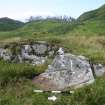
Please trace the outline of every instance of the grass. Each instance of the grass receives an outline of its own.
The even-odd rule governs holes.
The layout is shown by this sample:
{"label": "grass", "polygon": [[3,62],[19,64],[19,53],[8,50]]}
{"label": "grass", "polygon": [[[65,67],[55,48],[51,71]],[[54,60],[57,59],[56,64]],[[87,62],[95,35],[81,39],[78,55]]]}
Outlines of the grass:
{"label": "grass", "polygon": [[14,31],[8,32],[0,32],[0,41],[1,45],[3,43],[7,44],[11,42],[16,42],[18,43],[20,41],[26,41],[31,40],[36,41],[41,40],[51,42],[52,40],[55,45],[57,40],[60,44],[62,46],[66,47],[69,51],[74,53],[76,54],[80,54],[84,55],[88,57],[93,61],[97,63],[100,63],[98,62],[105,64],[105,59],[104,61],[105,56],[104,51],[105,53],[105,46],[104,48],[105,42],[104,44],[105,38],[105,33],[104,26],[105,28],[104,20],[103,20],[85,21],[84,23],[76,25],[72,25],[71,23],[65,23],[54,21],[42,20],[44,21],[32,22],[27,24],[23,27],[20,29]]}
{"label": "grass", "polygon": [[[13,81],[8,83],[6,86],[0,86],[0,105],[105,105],[105,87],[105,77],[100,77],[102,78],[97,78],[95,83],[89,86],[87,86],[83,88],[75,90],[75,93],[73,94],[54,94],[46,92],[47,93],[34,93],[33,90],[38,88],[37,86],[33,85],[30,79],[26,78],[21,78],[14,82]],[[48,101],[48,96],[52,96],[53,95],[57,96],[58,99],[54,102]]]}
{"label": "grass", "polygon": [[35,67],[28,64],[16,64],[14,63],[10,64],[12,63],[7,63],[3,61],[0,61],[0,69],[1,67],[0,72],[0,85],[7,85],[9,82],[14,81],[14,82],[22,78],[28,79],[32,79],[34,76],[38,75],[43,72],[45,71],[43,70],[45,70],[47,66],[46,65],[42,65],[36,66]]}
{"label": "grass", "polygon": [[[42,72],[47,69],[46,68],[40,67],[32,67],[28,65],[24,64],[8,64],[0,63],[1,67],[0,68],[2,68],[0,74],[0,79],[3,82],[0,88],[0,104],[3,105],[105,105],[105,77],[97,78],[95,83],[92,85],[76,90],[75,94],[71,95],[67,94],[61,94],[59,95],[47,93],[42,94],[38,93],[33,93],[33,89],[39,89],[37,86],[33,85],[31,80],[30,77],[34,76]],[[105,37],[103,36],[95,36],[95,35],[91,37],[92,36],[77,36],[75,35],[71,36],[65,35],[65,37],[60,37],[60,38],[55,36],[48,38],[50,37],[46,37],[45,40],[50,41],[50,43],[55,43],[59,45],[59,46],[63,46],[69,50],[69,52],[79,55],[79,54],[84,55],[90,58],[93,62],[97,63],[101,63],[105,64],[105,48],[104,43]],[[54,102],[49,101],[47,100],[48,96],[53,96],[51,95],[56,95],[58,98],[58,100]],[[5,84],[6,82],[6,86]]]}
{"label": "grass", "polygon": [[[4,32],[0,32],[0,46],[16,42],[15,43],[34,41],[46,41],[52,44],[55,44],[63,47],[68,50],[66,51],[77,55],[83,55],[89,58],[92,62],[97,63],[101,63],[105,65],[105,24],[104,15],[103,13],[105,9],[103,6],[99,11],[97,10],[93,13],[89,13],[82,16],[82,19],[87,21],[85,21],[73,24],[65,22],[52,20],[36,21],[31,22],[26,24],[21,28],[13,31]],[[27,64],[22,64],[8,63],[1,61],[0,62],[0,105],[105,105],[105,76],[96,79],[95,83],[93,84],[80,89],[75,90],[75,93],[71,95],[69,94],[62,94],[56,95],[58,94],[44,93],[45,94],[39,93],[33,93],[33,89],[37,89],[40,88],[32,84],[32,78],[37,75],[38,75],[46,70],[47,66],[47,65],[32,66]],[[58,99],[57,101],[53,102],[47,100],[47,96],[57,95]],[[96,16],[97,12],[99,16],[100,15],[98,18],[90,19],[92,17]],[[89,18],[88,20],[86,19]]]}
{"label": "grass", "polygon": [[[33,67],[29,65],[25,64],[9,64],[4,62],[0,62],[0,78],[1,82],[0,89],[0,105],[105,105],[105,100],[104,102],[105,96],[105,77],[97,78],[95,83],[89,86],[79,89],[76,90],[74,94],[70,95],[71,94],[59,94],[59,95],[48,93],[41,94],[37,93],[33,93],[33,89],[40,89],[37,86],[32,84],[32,77],[39,74],[43,72],[47,67],[43,65],[44,66]],[[30,32],[24,31],[26,32],[17,32],[13,31],[14,33],[9,32],[8,32],[2,36],[1,43],[7,44],[11,42],[15,42],[24,41],[28,42],[29,40],[36,41],[44,40],[50,43],[55,44],[59,46],[62,46],[70,52],[77,55],[83,55],[89,57],[90,60],[95,63],[100,63],[105,64],[105,43],[104,28],[104,26],[102,30],[102,26],[99,33],[98,34],[99,29],[93,24],[97,24],[93,21],[90,26],[86,22],[85,25],[81,25],[77,27],[73,31],[58,35],[54,34],[53,35],[49,33],[35,32],[30,31]],[[53,102],[47,100],[48,96],[53,96],[51,95],[55,95],[58,97],[57,101]],[[11,33],[10,38],[9,37],[9,33]],[[91,27],[92,28],[94,29],[92,31]]]}

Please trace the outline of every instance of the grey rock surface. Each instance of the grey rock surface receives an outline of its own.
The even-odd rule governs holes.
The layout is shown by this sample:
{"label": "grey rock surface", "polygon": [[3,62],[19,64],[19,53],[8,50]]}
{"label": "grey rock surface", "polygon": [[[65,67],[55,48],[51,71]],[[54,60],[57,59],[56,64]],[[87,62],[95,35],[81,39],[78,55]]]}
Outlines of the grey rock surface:
{"label": "grey rock surface", "polygon": [[82,57],[70,54],[64,54],[61,50],[60,52],[61,48],[59,51],[60,51],[58,55],[57,55],[53,61],[53,63],[52,64],[48,66],[48,68],[45,73],[41,74],[41,77],[46,78],[49,80],[53,81],[57,87],[57,89],[63,89],[68,87],[79,86],[86,84],[89,84],[94,82],[94,77],[89,63],[88,59],[82,56]]}
{"label": "grey rock surface", "polygon": [[94,65],[96,64],[93,65],[94,69],[95,75],[99,77],[104,75],[105,73],[105,66],[104,66],[101,64]]}
{"label": "grey rock surface", "polygon": [[48,48],[46,44],[35,44],[31,46],[33,47],[31,48],[33,48],[35,53],[38,55],[43,55],[47,52]]}
{"label": "grey rock surface", "polygon": [[5,61],[10,61],[11,60],[11,56],[12,56],[10,52],[8,50],[1,48],[0,49],[0,58],[4,60]]}
{"label": "grey rock surface", "polygon": [[54,50],[52,47],[54,47],[44,42],[35,42],[37,43],[29,44],[25,44],[18,46],[20,45],[13,47],[12,48],[12,52],[10,48],[5,48],[7,49],[3,48],[0,48],[0,58],[6,61],[21,63],[29,63],[33,65],[43,64],[46,63],[47,59],[47,57],[54,56],[55,51]]}

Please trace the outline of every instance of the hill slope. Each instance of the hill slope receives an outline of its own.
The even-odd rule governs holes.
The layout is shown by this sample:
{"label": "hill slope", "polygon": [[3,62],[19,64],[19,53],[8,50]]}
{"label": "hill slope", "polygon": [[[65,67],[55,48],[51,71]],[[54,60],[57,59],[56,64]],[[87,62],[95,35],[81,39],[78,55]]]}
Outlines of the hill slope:
{"label": "hill slope", "polygon": [[95,19],[102,20],[100,19],[104,20],[105,18],[105,5],[104,5],[99,8],[95,10],[87,12],[81,15],[81,16],[77,19],[81,21],[92,20],[97,20]]}
{"label": "hill slope", "polygon": [[72,31],[76,26],[75,20],[74,19],[71,23],[71,21],[68,21],[53,19],[48,20],[50,19],[43,19],[45,20],[40,20],[36,21],[36,20],[31,22],[27,22],[23,27],[18,29],[11,32],[10,31],[6,32],[0,32],[0,40],[8,38],[16,37],[20,37],[24,39],[24,38],[28,39],[26,38],[33,38],[33,37],[35,38],[40,37],[38,38],[47,36],[51,37],[49,36],[59,36],[64,35],[70,31]]}
{"label": "hill slope", "polygon": [[[14,31],[2,32],[0,32],[0,46],[2,44],[1,43],[14,42],[18,42],[21,40],[27,39],[40,40],[45,40],[55,42],[61,46],[62,46],[68,49],[71,53],[76,54],[80,54],[89,57],[89,58],[92,62],[99,63],[103,63],[105,66],[105,16],[104,18],[105,14],[104,12],[105,10],[104,6],[96,10],[86,13],[81,16],[80,16],[78,20],[81,21],[81,24],[71,24],[73,25],[64,22],[64,23],[56,21],[37,21],[30,22],[26,24],[21,28]],[[33,89],[38,89],[38,86],[33,86],[32,81],[30,78],[34,74],[36,75],[40,73],[44,70],[46,69],[46,65],[37,66],[35,67],[30,65],[24,64],[17,64],[13,63],[13,64],[0,61],[0,91],[0,101],[1,105],[43,105],[74,105],[105,105],[105,75],[101,78],[96,79],[96,81],[93,85],[87,86],[87,87],[75,90],[74,94],[54,94],[58,97],[58,101],[52,102],[48,101],[48,97],[53,95],[50,93],[46,92],[42,94],[33,93]]]}
{"label": "hill slope", "polygon": [[54,34],[59,35],[64,34],[68,32],[74,28],[75,24],[72,24],[76,21],[75,20],[71,22],[71,21],[64,20],[58,19],[60,20],[56,19],[49,19],[51,20],[47,19],[43,19],[45,20],[41,20],[29,22],[23,27],[22,26],[21,31],[25,31],[28,30],[26,31],[36,32],[36,34],[40,33],[45,34]]}
{"label": "hill slope", "polygon": [[[49,41],[54,43],[59,42],[61,47],[62,46],[63,46],[73,53],[76,54],[81,54],[88,57],[94,61],[97,62],[103,63],[105,64],[105,26],[105,22],[104,13],[102,12],[100,12],[101,14],[94,15],[94,12],[92,11],[88,14],[93,14],[93,17],[87,16],[87,13],[84,14],[78,18],[76,22],[76,20],[72,22],[64,21],[53,19],[47,19],[36,21],[29,22],[24,25],[23,27],[11,32],[12,31],[4,32],[0,32],[0,41],[1,43],[17,42],[25,40],[26,41],[31,39],[35,41],[35,40],[39,41],[37,40]],[[104,11],[105,9],[103,5],[102,7],[94,11]],[[83,17],[88,17],[88,20],[87,18],[81,19]],[[101,19],[102,17],[104,19]],[[101,18],[99,18],[100,16]]]}
{"label": "hill slope", "polygon": [[15,20],[5,17],[4,18],[0,18],[0,31],[9,31],[14,30],[18,28],[19,28],[24,25],[24,23],[19,21]]}
{"label": "hill slope", "polygon": [[[24,23],[17,22],[12,20],[13,21],[12,24],[6,24],[9,22],[5,22],[5,20],[10,20],[12,19],[4,18],[4,22],[3,21],[3,19],[1,19],[2,21],[0,24],[1,25],[3,26],[3,27],[0,27],[0,30],[4,31],[16,29],[18,27],[19,27],[24,26],[23,27],[17,30],[12,32],[1,32],[0,35],[1,39],[4,39],[12,37],[19,37],[23,38],[23,37],[27,39],[28,38],[34,38],[34,39],[39,37],[49,37],[56,36],[58,37],[62,35],[64,36],[65,34],[68,35],[72,35],[76,34],[80,35],[84,35],[84,36],[88,35],[88,36],[96,34],[99,35],[105,35],[105,5],[103,5],[103,6],[95,10],[88,12],[87,12],[83,14],[76,20],[72,22],[63,20],[57,19],[44,19],[36,21],[37,20],[30,22],[27,23],[23,26],[23,24]],[[3,25],[1,24],[4,24],[4,27]],[[79,21],[79,25],[78,23]],[[18,23],[18,26],[17,24]]]}

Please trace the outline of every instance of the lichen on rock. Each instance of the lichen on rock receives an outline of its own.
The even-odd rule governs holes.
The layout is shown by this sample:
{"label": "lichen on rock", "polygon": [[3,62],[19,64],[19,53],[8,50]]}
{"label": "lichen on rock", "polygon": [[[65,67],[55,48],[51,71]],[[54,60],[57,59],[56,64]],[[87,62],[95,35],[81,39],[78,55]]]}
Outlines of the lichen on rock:
{"label": "lichen on rock", "polygon": [[48,59],[46,58],[54,56],[55,52],[55,50],[54,46],[51,45],[45,42],[40,42],[42,41],[38,42],[37,42],[29,44],[23,43],[25,44],[18,45],[20,44],[15,44],[9,45],[9,46],[5,48],[5,47],[0,48],[0,58],[6,61],[20,63],[29,63],[33,65],[45,64],[46,63]]}
{"label": "lichen on rock", "polygon": [[[44,86],[44,80],[48,79],[46,80],[50,81],[45,85],[49,85],[46,87],[50,87],[48,88],[46,89],[50,89],[54,90],[52,89],[59,90],[64,89],[70,87],[78,87],[85,84],[89,84],[94,82],[94,78],[91,67],[89,63],[88,59],[82,56],[77,56],[69,53],[65,53],[65,55],[60,47],[58,54],[53,61],[51,65],[48,66],[48,68],[45,73],[43,73],[39,76],[43,78],[42,80],[43,82],[41,83],[42,89]],[[38,83],[38,78],[33,80],[36,82],[34,83]],[[51,87],[52,86],[51,83],[55,85],[56,88]]]}

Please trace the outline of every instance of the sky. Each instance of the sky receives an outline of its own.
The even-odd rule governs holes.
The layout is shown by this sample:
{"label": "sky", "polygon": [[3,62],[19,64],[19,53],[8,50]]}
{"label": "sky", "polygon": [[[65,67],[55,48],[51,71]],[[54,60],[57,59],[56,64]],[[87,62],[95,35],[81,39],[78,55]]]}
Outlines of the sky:
{"label": "sky", "polygon": [[59,16],[63,15],[62,16],[66,15],[69,16],[76,18],[78,17],[83,13],[87,11],[93,10],[98,8],[104,4],[105,4],[105,0],[0,0],[0,17],[8,17],[10,18],[24,21],[26,19],[31,16]]}

